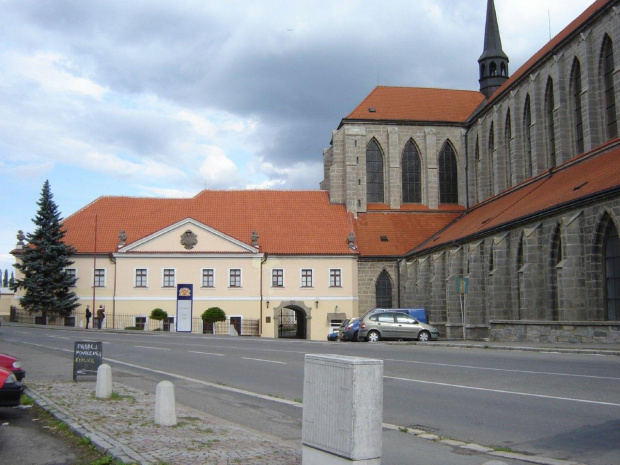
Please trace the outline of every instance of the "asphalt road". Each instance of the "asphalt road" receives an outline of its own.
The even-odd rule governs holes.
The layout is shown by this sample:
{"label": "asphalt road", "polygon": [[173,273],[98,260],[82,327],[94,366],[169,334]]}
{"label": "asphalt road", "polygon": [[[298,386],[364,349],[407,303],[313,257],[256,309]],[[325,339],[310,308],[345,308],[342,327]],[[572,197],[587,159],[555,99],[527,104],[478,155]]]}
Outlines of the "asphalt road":
{"label": "asphalt road", "polygon": [[620,453],[620,357],[471,349],[454,349],[434,346],[323,342],[220,337],[166,333],[135,334],[14,327],[8,334],[4,327],[3,342],[23,344],[45,351],[72,353],[74,340],[95,340],[104,342],[104,360],[118,369],[119,382],[145,388],[166,377],[174,381],[179,402],[209,410],[213,414],[291,440],[301,439],[301,410],[299,406],[277,403],[258,397],[239,396],[225,388],[233,387],[268,396],[300,401],[303,397],[303,356],[308,353],[353,355],[384,360],[384,422],[405,427],[420,428],[444,437],[554,458],[574,460],[591,465],[617,464]]}

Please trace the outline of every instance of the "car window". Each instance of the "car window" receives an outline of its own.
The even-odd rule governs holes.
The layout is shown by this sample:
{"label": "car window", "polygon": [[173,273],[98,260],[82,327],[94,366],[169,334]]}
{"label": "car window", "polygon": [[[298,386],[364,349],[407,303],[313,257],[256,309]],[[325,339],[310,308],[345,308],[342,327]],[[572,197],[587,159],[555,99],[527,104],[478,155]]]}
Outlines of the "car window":
{"label": "car window", "polygon": [[397,315],[396,316],[396,321],[399,323],[413,324],[417,323],[417,321],[408,315],[404,314],[399,314]]}
{"label": "car window", "polygon": [[381,314],[377,315],[377,321],[382,322],[386,322],[392,323],[394,322],[394,318],[393,314],[389,313],[383,313],[385,314]]}

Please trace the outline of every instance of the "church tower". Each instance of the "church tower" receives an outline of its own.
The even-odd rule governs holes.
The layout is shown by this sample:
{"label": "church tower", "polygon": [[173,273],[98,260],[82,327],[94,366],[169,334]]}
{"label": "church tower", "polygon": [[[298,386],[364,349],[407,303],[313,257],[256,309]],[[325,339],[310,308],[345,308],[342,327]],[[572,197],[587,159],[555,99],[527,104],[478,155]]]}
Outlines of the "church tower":
{"label": "church tower", "polygon": [[487,5],[484,45],[484,49],[482,54],[478,60],[479,66],[479,75],[480,91],[485,95],[487,99],[508,79],[508,64],[509,60],[506,54],[503,52],[494,3],[494,0],[488,0]]}

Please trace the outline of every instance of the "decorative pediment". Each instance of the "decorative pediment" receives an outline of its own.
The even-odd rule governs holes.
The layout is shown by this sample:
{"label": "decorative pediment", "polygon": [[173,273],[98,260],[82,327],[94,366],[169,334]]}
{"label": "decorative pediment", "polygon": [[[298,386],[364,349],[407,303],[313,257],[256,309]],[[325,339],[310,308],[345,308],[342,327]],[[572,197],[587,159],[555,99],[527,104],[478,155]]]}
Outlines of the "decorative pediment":
{"label": "decorative pediment", "polygon": [[129,253],[133,252],[146,253],[177,253],[181,252],[204,253],[233,253],[248,252],[255,253],[259,252],[258,247],[253,247],[191,218],[187,218],[119,249],[119,253]]}

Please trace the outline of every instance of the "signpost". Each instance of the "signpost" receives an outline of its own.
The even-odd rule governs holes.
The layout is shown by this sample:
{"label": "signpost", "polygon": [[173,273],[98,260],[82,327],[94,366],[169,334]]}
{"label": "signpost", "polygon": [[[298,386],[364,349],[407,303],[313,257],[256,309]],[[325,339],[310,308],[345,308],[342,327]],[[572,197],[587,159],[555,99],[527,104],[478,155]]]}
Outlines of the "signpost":
{"label": "signpost", "polygon": [[463,334],[463,339],[466,340],[466,313],[465,296],[468,292],[468,280],[467,276],[462,278],[456,278],[456,289],[460,296],[460,301],[462,318]]}
{"label": "signpost", "polygon": [[176,327],[176,332],[192,332],[192,318],[193,296],[193,284],[177,284],[177,304]]}
{"label": "signpost", "polygon": [[96,376],[98,368],[102,363],[102,342],[82,341],[78,341],[74,343],[73,370],[73,380],[77,381],[77,375],[85,375]]}

